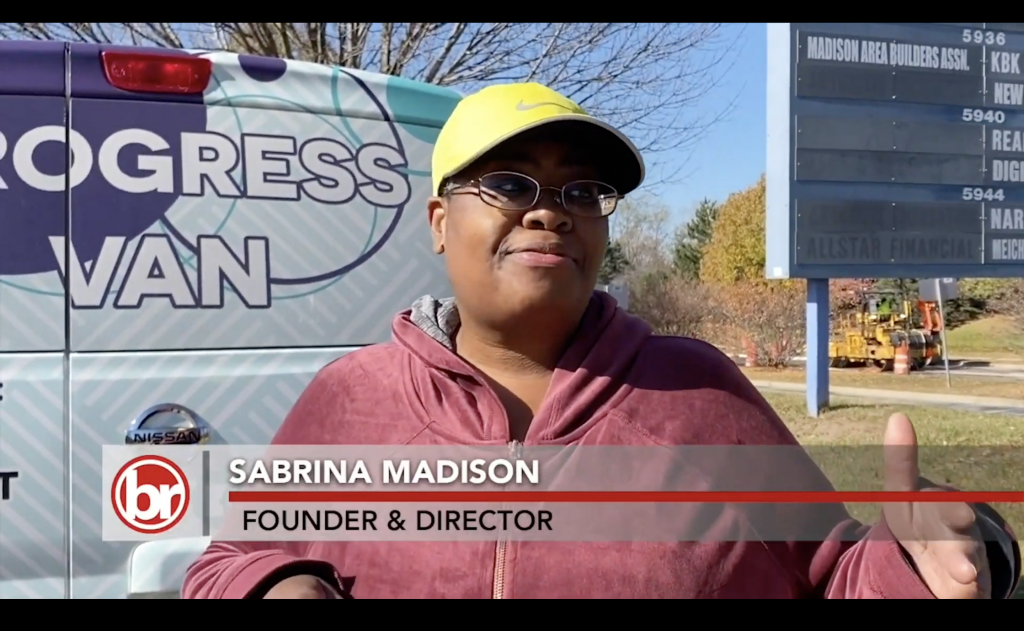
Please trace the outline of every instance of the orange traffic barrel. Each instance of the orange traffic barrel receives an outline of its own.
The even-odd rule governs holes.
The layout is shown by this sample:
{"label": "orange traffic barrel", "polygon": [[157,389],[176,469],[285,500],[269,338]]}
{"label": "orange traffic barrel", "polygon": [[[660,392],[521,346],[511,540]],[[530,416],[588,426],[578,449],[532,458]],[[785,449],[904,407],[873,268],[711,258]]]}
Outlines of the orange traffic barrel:
{"label": "orange traffic barrel", "polygon": [[909,346],[908,341],[903,341],[900,345],[896,347],[893,368],[894,375],[909,375],[911,370]]}
{"label": "orange traffic barrel", "polygon": [[757,348],[753,341],[748,338],[744,340],[745,352],[745,367],[757,367],[758,358],[757,357]]}

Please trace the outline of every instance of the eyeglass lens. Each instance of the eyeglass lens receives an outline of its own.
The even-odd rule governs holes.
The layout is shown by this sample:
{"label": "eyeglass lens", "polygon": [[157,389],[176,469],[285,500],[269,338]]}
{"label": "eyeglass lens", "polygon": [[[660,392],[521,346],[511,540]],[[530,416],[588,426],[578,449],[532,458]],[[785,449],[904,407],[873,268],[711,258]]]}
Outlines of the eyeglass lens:
{"label": "eyeglass lens", "polygon": [[[539,199],[540,187],[536,181],[524,175],[510,172],[497,172],[480,177],[479,189],[481,198],[487,203],[497,208],[508,210],[525,210],[534,206]],[[562,190],[562,202],[568,212],[584,216],[605,216],[614,211],[618,200],[617,192],[609,185],[594,181],[577,181],[567,184]]]}

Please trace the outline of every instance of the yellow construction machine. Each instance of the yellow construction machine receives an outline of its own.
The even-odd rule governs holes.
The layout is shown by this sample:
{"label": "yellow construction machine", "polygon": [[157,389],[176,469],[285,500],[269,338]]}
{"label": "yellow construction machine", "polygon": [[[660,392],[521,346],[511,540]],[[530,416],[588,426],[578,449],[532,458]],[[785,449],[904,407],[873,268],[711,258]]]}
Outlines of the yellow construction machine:
{"label": "yellow construction machine", "polygon": [[858,291],[856,304],[853,309],[835,315],[832,324],[832,338],[829,345],[830,366],[838,368],[861,366],[872,364],[884,371],[892,370],[896,354],[896,348],[906,341],[909,347],[909,356],[911,368],[920,370],[942,355],[938,337],[929,329],[915,328],[913,306],[902,289],[896,290],[882,290]]}

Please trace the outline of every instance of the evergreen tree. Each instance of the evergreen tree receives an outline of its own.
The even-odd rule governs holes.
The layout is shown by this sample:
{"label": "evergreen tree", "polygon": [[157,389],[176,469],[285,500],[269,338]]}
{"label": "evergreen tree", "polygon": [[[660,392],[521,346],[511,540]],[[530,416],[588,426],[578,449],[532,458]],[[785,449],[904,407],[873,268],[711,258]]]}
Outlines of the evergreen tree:
{"label": "evergreen tree", "polygon": [[714,225],[718,215],[718,205],[709,199],[705,199],[700,202],[693,218],[677,233],[673,251],[673,266],[677,274],[689,280],[698,280],[700,276],[700,267],[704,248],[711,240],[714,229]]}
{"label": "evergreen tree", "polygon": [[631,264],[625,255],[622,246],[617,242],[613,241],[609,241],[599,272],[598,283],[605,285],[609,284],[622,275],[630,268]]}

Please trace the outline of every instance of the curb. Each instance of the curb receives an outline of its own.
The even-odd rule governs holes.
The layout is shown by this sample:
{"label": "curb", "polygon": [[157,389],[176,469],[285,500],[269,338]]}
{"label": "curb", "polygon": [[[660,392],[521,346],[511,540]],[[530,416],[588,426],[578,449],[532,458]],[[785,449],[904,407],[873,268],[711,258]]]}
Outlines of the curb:
{"label": "curb", "polygon": [[[968,405],[991,408],[1024,409],[1024,400],[1000,398],[979,397],[933,393],[923,393],[833,386],[829,389],[831,395],[842,397],[880,400],[928,405],[941,404]],[[753,385],[759,389],[787,392],[806,393],[806,384],[787,382],[752,381]]]}

